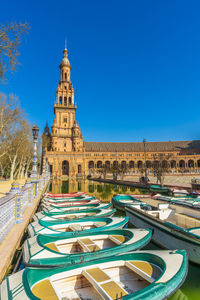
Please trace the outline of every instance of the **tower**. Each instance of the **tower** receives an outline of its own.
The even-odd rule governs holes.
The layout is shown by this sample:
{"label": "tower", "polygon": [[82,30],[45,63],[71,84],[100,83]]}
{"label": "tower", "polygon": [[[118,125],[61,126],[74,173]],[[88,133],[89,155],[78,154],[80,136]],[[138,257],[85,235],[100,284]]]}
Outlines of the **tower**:
{"label": "tower", "polygon": [[51,132],[52,140],[52,151],[57,152],[78,152],[83,150],[83,139],[81,134],[80,129],[75,120],[75,116],[76,106],[74,102],[74,90],[71,81],[71,67],[70,63],[68,59],[68,51],[66,47],[63,52],[64,56],[59,67],[60,69],[60,80],[57,88],[56,95],[56,102],[54,105],[54,111],[55,117]]}

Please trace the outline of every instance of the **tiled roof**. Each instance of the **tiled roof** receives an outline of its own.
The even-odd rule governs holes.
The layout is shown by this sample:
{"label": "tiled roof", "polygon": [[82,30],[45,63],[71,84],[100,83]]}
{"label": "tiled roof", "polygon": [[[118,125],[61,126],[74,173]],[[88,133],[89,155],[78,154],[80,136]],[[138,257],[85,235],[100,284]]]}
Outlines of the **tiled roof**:
{"label": "tiled roof", "polygon": [[[140,152],[144,151],[144,145],[142,142],[130,143],[126,143],[100,142],[84,142],[84,144],[86,152],[136,152]],[[194,141],[180,141],[158,142],[146,142],[146,151],[171,151],[195,149],[200,149],[200,140],[196,140]]]}

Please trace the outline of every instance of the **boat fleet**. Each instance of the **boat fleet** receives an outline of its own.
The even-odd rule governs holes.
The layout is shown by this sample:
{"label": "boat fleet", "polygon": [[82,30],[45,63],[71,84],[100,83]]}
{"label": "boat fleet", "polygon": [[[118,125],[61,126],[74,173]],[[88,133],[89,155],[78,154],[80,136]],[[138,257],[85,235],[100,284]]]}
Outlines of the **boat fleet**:
{"label": "boat fleet", "polygon": [[[103,203],[99,200],[84,193],[52,194],[48,192],[44,196],[37,211],[27,229],[28,236],[22,247],[22,251],[24,268],[4,279],[0,286],[0,299],[5,300],[13,299],[17,300],[24,299],[60,300],[73,299],[90,300],[145,299],[165,299],[174,293],[182,284],[186,278],[188,265],[188,258],[195,263],[200,263],[200,221],[198,217],[198,211],[184,204],[171,201],[165,196],[157,194],[141,195],[118,195],[114,196],[111,203]],[[164,246],[164,250],[142,250],[152,239]],[[123,211],[124,216],[115,216],[116,209]],[[153,206],[156,200],[158,203],[157,207]],[[159,200],[159,196],[167,198]]]}

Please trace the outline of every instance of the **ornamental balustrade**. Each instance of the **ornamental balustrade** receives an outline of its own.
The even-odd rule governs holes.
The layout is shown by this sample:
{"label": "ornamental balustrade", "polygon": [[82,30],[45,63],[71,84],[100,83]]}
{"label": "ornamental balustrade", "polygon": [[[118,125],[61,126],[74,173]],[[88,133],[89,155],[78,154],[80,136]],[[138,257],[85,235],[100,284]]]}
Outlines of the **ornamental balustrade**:
{"label": "ornamental balustrade", "polygon": [[36,179],[28,179],[25,184],[21,189],[18,182],[13,182],[10,192],[0,199],[0,243],[4,239],[13,226],[14,225],[23,222],[23,213],[28,206],[32,206],[34,199],[38,198],[49,181],[49,175]]}

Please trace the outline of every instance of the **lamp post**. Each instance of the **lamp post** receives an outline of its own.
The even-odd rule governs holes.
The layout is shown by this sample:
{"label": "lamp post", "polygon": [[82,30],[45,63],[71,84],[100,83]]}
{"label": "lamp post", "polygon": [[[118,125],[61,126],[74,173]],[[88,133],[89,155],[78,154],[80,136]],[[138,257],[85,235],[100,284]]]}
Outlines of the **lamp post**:
{"label": "lamp post", "polygon": [[37,179],[37,147],[38,135],[39,129],[37,125],[33,125],[32,130],[33,140],[34,146],[33,151],[34,149],[33,154],[33,165],[32,169],[31,178],[36,179]]}
{"label": "lamp post", "polygon": [[144,150],[144,154],[145,166],[145,180],[147,180],[147,176],[148,176],[147,172],[146,159],[146,139],[143,139]]}

